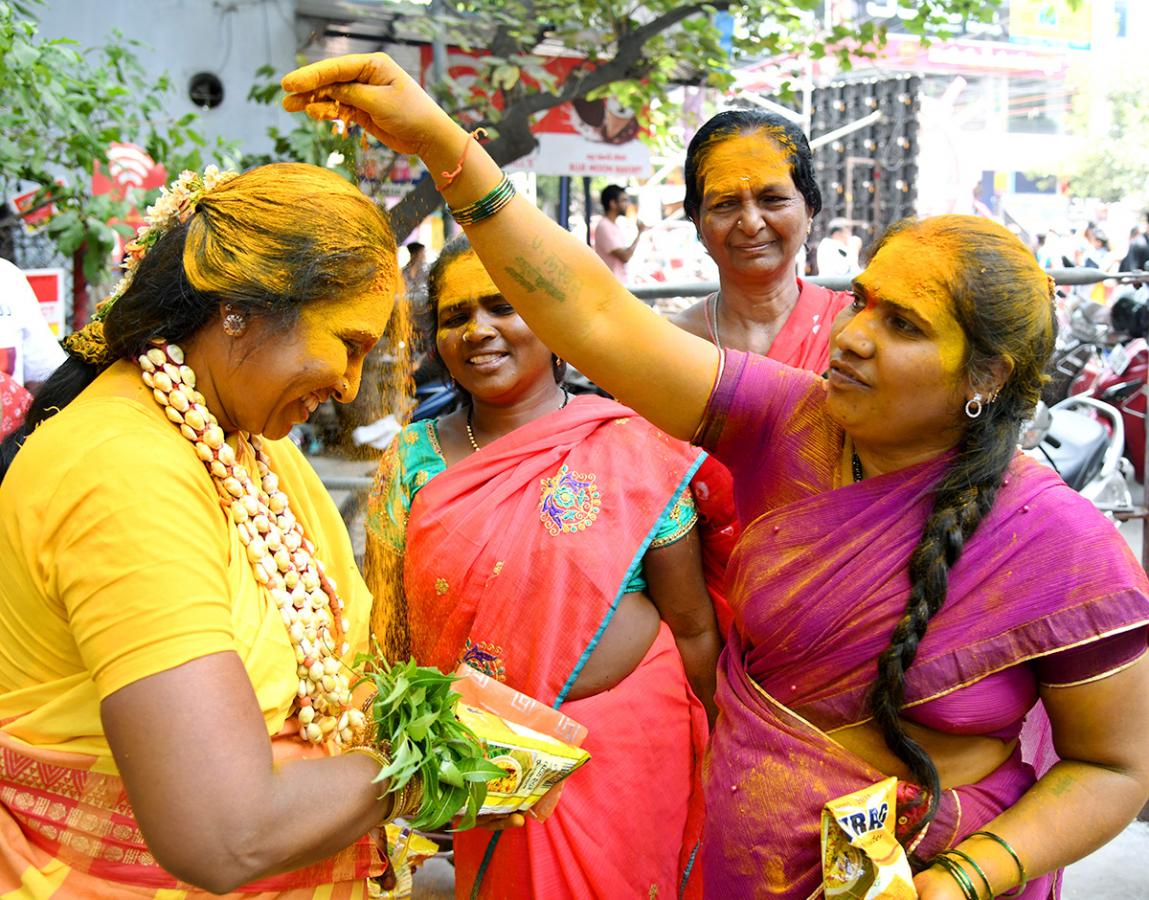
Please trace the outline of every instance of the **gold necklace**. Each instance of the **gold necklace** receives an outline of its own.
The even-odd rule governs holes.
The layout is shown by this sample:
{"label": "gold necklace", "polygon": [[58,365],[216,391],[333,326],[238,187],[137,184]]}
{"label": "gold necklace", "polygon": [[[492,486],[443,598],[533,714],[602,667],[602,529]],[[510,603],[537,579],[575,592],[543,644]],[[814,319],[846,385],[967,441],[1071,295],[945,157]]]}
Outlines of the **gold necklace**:
{"label": "gold necklace", "polygon": [[239,432],[240,440],[248,439],[257,460],[258,483],[251,477],[225,439],[224,432],[195,387],[195,372],[185,364],[182,348],[154,338],[151,349],[137,358],[143,380],[168,418],[194,446],[196,454],[208,470],[219,493],[222,505],[237,530],[256,579],[276,603],[294,648],[299,682],[291,713],[299,718],[301,740],[318,745],[330,741],[346,747],[360,740],[367,725],[363,712],[351,706],[351,687],[340,657],[350,651],[345,639],[349,625],[343,603],[291,509],[287,495],[281,489],[258,437]]}
{"label": "gold necklace", "polygon": [[[474,408],[472,403],[468,408],[465,425],[466,433],[470,444],[474,452],[479,452],[480,448],[475,438],[473,430],[473,412]],[[569,393],[565,387],[562,388],[563,399],[558,410],[564,409],[568,404],[570,397]]]}

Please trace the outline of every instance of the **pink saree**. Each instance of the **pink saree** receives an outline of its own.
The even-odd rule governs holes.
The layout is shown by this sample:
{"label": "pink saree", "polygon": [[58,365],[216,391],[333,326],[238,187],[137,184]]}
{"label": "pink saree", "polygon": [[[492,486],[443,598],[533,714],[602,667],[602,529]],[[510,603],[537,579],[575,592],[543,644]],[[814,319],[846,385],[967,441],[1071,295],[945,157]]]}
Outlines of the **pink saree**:
{"label": "pink saree", "polygon": [[700,760],[705,741],[705,715],[689,688],[674,641],[665,625],[635,671],[614,688],[578,701],[563,701],[612,616],[631,574],[638,568],[659,520],[687,485],[701,458],[697,450],[669,438],[614,401],[586,396],[502,438],[430,479],[415,495],[407,522],[405,580],[412,651],[420,662],[451,671],[460,660],[564,712],[587,727],[591,762],[568,781],[554,816],[496,836],[482,828],[455,836],[457,896],[508,897],[676,896],[688,882],[701,825]]}
{"label": "pink saree", "polygon": [[[734,486],[729,470],[714,457],[707,457],[691,483],[699,515],[699,526],[703,544],[703,561],[708,587],[715,602],[721,633],[727,635],[732,615],[727,598],[726,571],[730,557],[741,531],[733,500]],[[849,292],[837,292],[797,279],[799,290],[798,300],[770,347],[767,357],[790,366],[819,374],[828,366],[830,327],[837,314],[853,300]],[[712,342],[717,343],[707,306],[707,324]]]}
{"label": "pink saree", "polygon": [[[731,560],[729,579],[735,625],[720,661],[717,699],[720,709],[706,780],[707,822],[702,851],[707,896],[811,898],[820,894],[819,813],[825,802],[885,777],[834,740],[833,730],[868,720],[866,701],[877,659],[904,609],[909,586],[906,564],[932,504],[932,491],[949,457],[837,488],[842,433],[820,413],[823,390],[815,377],[731,352],[704,422],[703,442],[730,458],[739,488],[739,509],[749,523]],[[1002,670],[1144,625],[1149,619],[1149,582],[1112,526],[1050,471],[1019,455],[991,509],[951,572],[946,604],[932,621],[907,677],[906,703],[911,708],[955,692]],[[943,792],[939,812],[915,850],[924,859],[962,840],[1015,802],[1038,777],[1020,751],[982,781]],[[1022,896],[1032,900],[1056,895],[1055,876],[1033,880]],[[748,468],[757,456],[746,447],[770,447],[768,466],[758,463],[756,482]]]}

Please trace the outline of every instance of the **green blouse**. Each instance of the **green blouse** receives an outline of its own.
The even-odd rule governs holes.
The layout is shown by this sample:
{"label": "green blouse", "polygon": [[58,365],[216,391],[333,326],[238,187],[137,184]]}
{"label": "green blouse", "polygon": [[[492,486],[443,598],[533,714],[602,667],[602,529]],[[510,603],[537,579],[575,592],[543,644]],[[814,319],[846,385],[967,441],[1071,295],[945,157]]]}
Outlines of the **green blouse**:
{"label": "green blouse", "polygon": [[[446,463],[441,450],[435,420],[425,420],[405,426],[397,437],[390,453],[395,452],[395,457],[385,462],[380,481],[375,488],[386,492],[387,496],[380,497],[382,513],[391,521],[370,523],[373,530],[402,552],[406,520],[416,493],[434,477],[446,469]],[[675,504],[659,520],[650,547],[657,548],[668,546],[688,534],[698,520],[691,490],[683,490]],[[642,592],[648,587],[640,565],[625,586],[624,592]]]}

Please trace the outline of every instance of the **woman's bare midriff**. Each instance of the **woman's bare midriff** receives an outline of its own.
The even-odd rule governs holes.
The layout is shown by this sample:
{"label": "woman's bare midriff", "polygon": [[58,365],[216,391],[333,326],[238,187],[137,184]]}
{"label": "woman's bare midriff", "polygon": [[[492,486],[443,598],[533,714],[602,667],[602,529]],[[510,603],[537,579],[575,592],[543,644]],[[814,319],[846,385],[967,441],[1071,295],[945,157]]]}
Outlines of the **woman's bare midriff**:
{"label": "woman's bare midriff", "polygon": [[[942,790],[977,782],[988,776],[1010,757],[1016,745],[1016,740],[1007,742],[997,738],[972,735],[955,735],[926,728],[920,725],[903,720],[903,726],[908,734],[928,752],[938,769]],[[907,780],[912,779],[908,768],[885,744],[880,729],[874,721],[863,723],[829,732],[830,737],[883,773]]]}
{"label": "woman's bare midriff", "polygon": [[568,694],[568,699],[575,700],[589,697],[614,687],[634,671],[653,643],[660,627],[660,615],[646,594],[635,592],[623,594],[613,617]]}

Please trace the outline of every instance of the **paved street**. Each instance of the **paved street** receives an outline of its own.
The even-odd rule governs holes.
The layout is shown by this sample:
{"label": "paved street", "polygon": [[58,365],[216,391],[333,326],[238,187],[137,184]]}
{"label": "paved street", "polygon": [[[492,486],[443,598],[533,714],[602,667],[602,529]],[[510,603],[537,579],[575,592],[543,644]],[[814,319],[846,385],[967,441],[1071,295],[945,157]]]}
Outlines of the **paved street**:
{"label": "paved street", "polygon": [[[1072,866],[1065,872],[1062,900],[1149,900],[1149,821],[1138,821],[1129,826],[1121,835],[1097,852]],[[447,900],[453,896],[453,869],[445,860],[433,859],[416,876],[414,897],[418,900]],[[373,474],[374,464],[360,461],[354,462],[326,457],[308,457],[323,478]],[[1135,554],[1140,554],[1141,523],[1129,523],[1121,529]],[[352,527],[352,537],[357,553],[362,553],[363,541],[362,518]],[[351,495],[345,490],[336,490],[331,493],[337,504],[341,504]],[[1149,818],[1149,809],[1144,816]]]}

